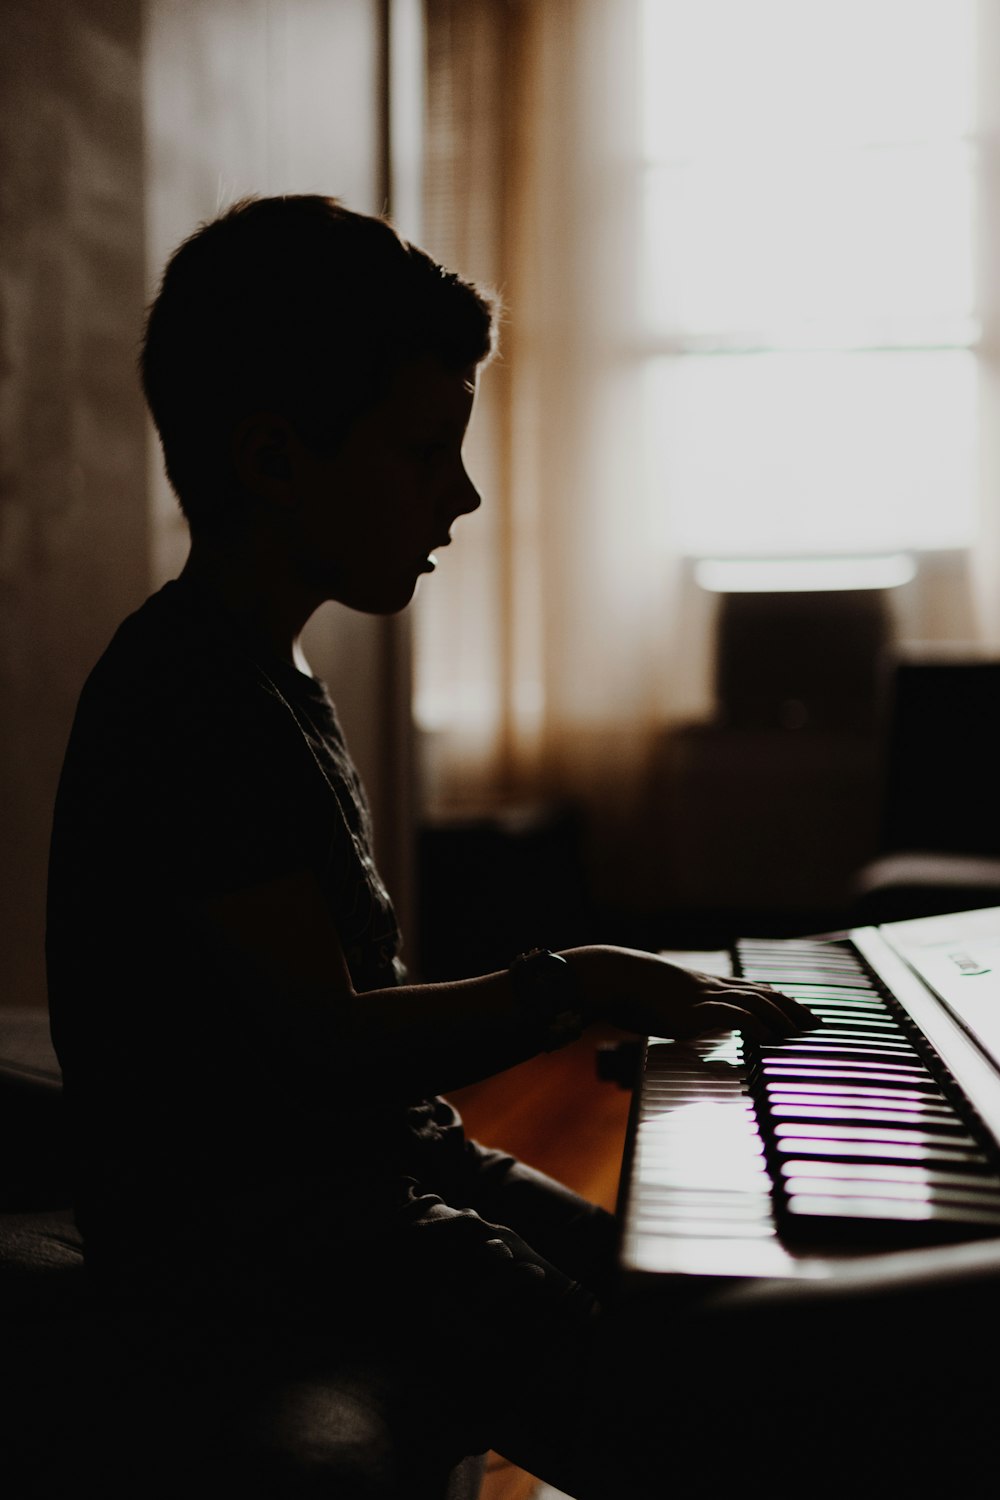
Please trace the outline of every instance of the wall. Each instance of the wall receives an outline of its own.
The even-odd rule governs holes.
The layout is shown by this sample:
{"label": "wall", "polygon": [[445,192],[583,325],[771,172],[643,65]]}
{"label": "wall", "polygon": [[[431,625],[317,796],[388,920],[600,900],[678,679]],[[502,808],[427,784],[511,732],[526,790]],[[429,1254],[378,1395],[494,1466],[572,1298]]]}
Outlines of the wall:
{"label": "wall", "polygon": [[0,1004],[44,1004],[44,890],[51,808],[62,754],[82,678],[122,616],[145,596],[150,522],[145,502],[145,427],[133,365],[144,290],[140,6],[101,0],[4,0],[0,7],[0,445]]}

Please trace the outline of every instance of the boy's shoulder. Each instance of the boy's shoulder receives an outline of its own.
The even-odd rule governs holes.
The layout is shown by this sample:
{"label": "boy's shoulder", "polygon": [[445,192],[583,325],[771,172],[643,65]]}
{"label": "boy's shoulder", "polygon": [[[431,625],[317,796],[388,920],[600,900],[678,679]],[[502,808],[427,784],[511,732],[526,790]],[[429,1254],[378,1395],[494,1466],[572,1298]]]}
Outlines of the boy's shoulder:
{"label": "boy's shoulder", "polygon": [[267,679],[219,612],[212,609],[180,580],[172,580],[155,593],[121,623],[86,680],[77,711],[77,727],[117,729],[126,742],[155,736],[165,750],[171,740],[181,740],[209,730],[219,735],[227,726],[236,733],[247,721],[280,718]]}
{"label": "boy's shoulder", "polygon": [[218,628],[213,629],[210,615],[193,591],[178,578],[164,584],[120,623],[90,675],[103,677],[135,671],[138,675],[151,666],[163,669],[175,664],[179,667],[193,666],[204,656],[218,657],[222,634]]}

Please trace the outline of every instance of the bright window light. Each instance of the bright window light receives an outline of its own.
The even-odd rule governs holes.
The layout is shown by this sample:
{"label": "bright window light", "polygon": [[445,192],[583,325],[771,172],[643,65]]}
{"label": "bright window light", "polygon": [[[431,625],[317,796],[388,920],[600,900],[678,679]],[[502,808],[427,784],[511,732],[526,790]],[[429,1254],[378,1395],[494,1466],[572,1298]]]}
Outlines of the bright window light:
{"label": "bright window light", "polygon": [[641,305],[654,481],[671,545],[698,556],[859,554],[967,546],[975,539],[978,477],[975,245],[977,142],[975,135],[976,0],[691,0],[645,0],[643,8],[643,261]]}
{"label": "bright window light", "polygon": [[974,531],[977,459],[975,357],[966,350],[947,350],[931,356],[921,352],[793,353],[649,359],[646,366],[647,422],[655,443],[655,489],[666,501],[672,540],[687,555],[794,555],[948,549],[967,545]]}
{"label": "bright window light", "polygon": [[695,566],[695,581],[706,591],[725,594],[755,592],[798,592],[876,590],[898,587],[912,580],[916,571],[913,557],[898,553],[886,556],[784,558],[770,559],[702,559]]}
{"label": "bright window light", "polygon": [[895,145],[856,151],[790,151],[762,158],[709,160],[652,168],[646,173],[645,314],[660,334],[715,344],[820,345],[965,343],[974,338],[972,214],[974,154],[968,142],[926,146]]}
{"label": "bright window light", "polygon": [[653,159],[689,157],[746,145],[849,144],[960,137],[974,128],[975,0],[724,0],[645,0],[643,7],[643,117],[646,152]]}

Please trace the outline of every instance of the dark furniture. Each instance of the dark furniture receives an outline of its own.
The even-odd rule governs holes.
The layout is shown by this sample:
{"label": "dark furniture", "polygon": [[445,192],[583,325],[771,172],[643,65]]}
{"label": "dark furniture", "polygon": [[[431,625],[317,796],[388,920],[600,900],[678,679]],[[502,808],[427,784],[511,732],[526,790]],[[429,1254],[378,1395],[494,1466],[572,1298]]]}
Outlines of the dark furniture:
{"label": "dark furniture", "polygon": [[899,647],[888,672],[884,707],[880,854],[858,871],[853,884],[851,922],[857,926],[1000,905],[1000,655],[965,644]]}
{"label": "dark furniture", "polygon": [[[206,1378],[201,1348],[189,1360],[136,1359],[134,1344],[111,1324],[91,1291],[73,1218],[64,1149],[61,1079],[44,1011],[0,1008],[0,1317],[3,1381],[0,1441],[0,1489],[6,1500],[55,1500],[90,1491],[107,1500],[193,1500],[290,1500],[313,1495],[349,1500],[385,1500],[396,1493],[387,1479],[391,1433],[381,1430],[378,1411],[359,1409],[350,1386],[288,1370],[269,1410],[283,1412],[280,1426],[241,1420],[238,1360],[229,1360],[233,1381]],[[485,1460],[474,1455],[457,1467],[407,1487],[406,1500],[476,1500]]]}

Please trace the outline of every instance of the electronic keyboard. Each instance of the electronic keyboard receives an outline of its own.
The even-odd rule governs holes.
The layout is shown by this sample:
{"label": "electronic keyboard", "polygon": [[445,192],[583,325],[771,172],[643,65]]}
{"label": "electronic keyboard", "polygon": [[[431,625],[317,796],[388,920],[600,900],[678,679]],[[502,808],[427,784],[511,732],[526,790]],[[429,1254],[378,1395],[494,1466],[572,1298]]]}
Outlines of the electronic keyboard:
{"label": "electronic keyboard", "polygon": [[743,939],[724,954],[666,954],[677,962],[772,984],[810,1008],[821,1022],[819,1029],[763,1045],[734,1031],[687,1042],[648,1038],[633,1093],[618,1205],[621,1232],[619,1269],[624,1286],[648,1289],[664,1276],[820,1278],[843,1266],[845,1257],[994,1236],[1000,1239],[1000,907],[799,939]]}

